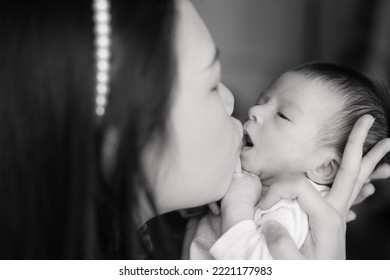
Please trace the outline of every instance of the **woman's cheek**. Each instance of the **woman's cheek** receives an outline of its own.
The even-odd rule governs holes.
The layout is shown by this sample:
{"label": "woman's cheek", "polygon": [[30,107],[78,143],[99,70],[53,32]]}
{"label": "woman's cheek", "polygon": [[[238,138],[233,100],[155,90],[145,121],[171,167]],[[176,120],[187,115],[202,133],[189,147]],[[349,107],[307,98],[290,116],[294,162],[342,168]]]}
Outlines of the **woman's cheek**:
{"label": "woman's cheek", "polygon": [[[212,177],[209,179],[215,192],[216,200],[222,197],[226,191],[230,183],[234,169],[239,158],[239,152],[242,136],[242,126],[240,122],[225,114],[227,113],[213,115],[214,122],[210,122],[208,129],[208,133],[206,142],[203,146],[203,151],[204,157],[203,164],[205,173]],[[218,113],[218,110],[215,110],[214,113]]]}
{"label": "woman's cheek", "polygon": [[230,183],[234,169],[239,158],[239,150],[242,137],[242,124],[237,120],[233,120],[226,112],[221,101],[215,97],[219,95],[206,95],[202,98],[190,99],[179,99],[172,112],[169,128],[169,144],[170,148],[166,154],[163,165],[164,169],[155,184],[159,186],[156,191],[158,204],[163,212],[177,209],[197,206],[218,200],[224,195]]}

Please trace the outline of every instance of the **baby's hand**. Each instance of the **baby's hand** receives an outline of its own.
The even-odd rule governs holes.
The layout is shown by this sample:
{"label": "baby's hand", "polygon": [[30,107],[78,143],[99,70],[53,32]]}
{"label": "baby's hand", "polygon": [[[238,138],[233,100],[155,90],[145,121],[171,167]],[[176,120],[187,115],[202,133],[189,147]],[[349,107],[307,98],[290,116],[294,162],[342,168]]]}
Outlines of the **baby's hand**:
{"label": "baby's hand", "polygon": [[225,233],[228,229],[244,220],[253,219],[255,206],[260,198],[262,187],[259,177],[253,174],[243,171],[243,173],[234,173],[232,181],[226,194],[223,198],[221,204],[221,214],[222,218],[221,229],[221,234]]}
{"label": "baby's hand", "polygon": [[235,173],[233,176],[232,181],[225,196],[223,197],[222,202],[224,204],[235,204],[233,205],[242,204],[247,205],[253,207],[256,205],[260,198],[262,187],[262,185],[258,176],[251,173],[245,172],[247,171],[242,171],[242,173]]}

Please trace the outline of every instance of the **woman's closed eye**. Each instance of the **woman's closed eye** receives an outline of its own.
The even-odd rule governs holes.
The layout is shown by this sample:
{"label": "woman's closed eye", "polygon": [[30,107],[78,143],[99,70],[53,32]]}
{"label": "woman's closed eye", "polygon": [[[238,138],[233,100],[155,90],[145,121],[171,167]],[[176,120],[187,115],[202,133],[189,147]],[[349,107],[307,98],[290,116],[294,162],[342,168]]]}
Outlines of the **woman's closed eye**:
{"label": "woman's closed eye", "polygon": [[281,118],[282,119],[289,121],[291,121],[287,116],[280,112],[277,112],[277,116]]}

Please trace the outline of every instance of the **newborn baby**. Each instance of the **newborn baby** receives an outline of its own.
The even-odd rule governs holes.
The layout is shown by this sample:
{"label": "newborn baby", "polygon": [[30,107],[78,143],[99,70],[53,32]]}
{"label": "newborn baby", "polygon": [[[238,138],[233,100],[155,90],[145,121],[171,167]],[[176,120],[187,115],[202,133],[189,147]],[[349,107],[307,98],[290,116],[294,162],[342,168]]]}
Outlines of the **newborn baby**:
{"label": "newborn baby", "polygon": [[243,183],[237,170],[230,187],[221,204],[221,214],[210,212],[199,220],[194,220],[189,223],[187,238],[193,241],[184,256],[191,259],[272,259],[262,233],[262,225],[269,220],[276,220],[285,227],[300,249],[308,233],[308,217],[300,208],[296,200],[282,200],[268,209],[262,209],[258,203],[261,196],[268,188],[273,188],[280,184],[309,184],[325,197],[337,173],[349,134],[355,122],[366,113],[372,115],[375,119],[367,137],[364,147],[364,154],[380,140],[388,136],[389,95],[386,89],[356,70],[338,65],[326,63],[309,63],[288,71],[274,81],[266,91],[262,93],[258,102],[249,111],[249,119],[244,125],[244,143],[241,154],[242,169],[261,179],[262,189],[250,182]]}

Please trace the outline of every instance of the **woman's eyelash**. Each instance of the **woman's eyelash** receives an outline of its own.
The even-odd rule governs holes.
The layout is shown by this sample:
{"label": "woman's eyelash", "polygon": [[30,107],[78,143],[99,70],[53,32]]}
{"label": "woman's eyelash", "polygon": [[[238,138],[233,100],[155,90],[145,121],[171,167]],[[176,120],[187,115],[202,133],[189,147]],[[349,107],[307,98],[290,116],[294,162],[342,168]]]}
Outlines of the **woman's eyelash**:
{"label": "woman's eyelash", "polygon": [[277,115],[278,116],[283,119],[290,121],[290,119],[283,114],[284,113],[278,112]]}

